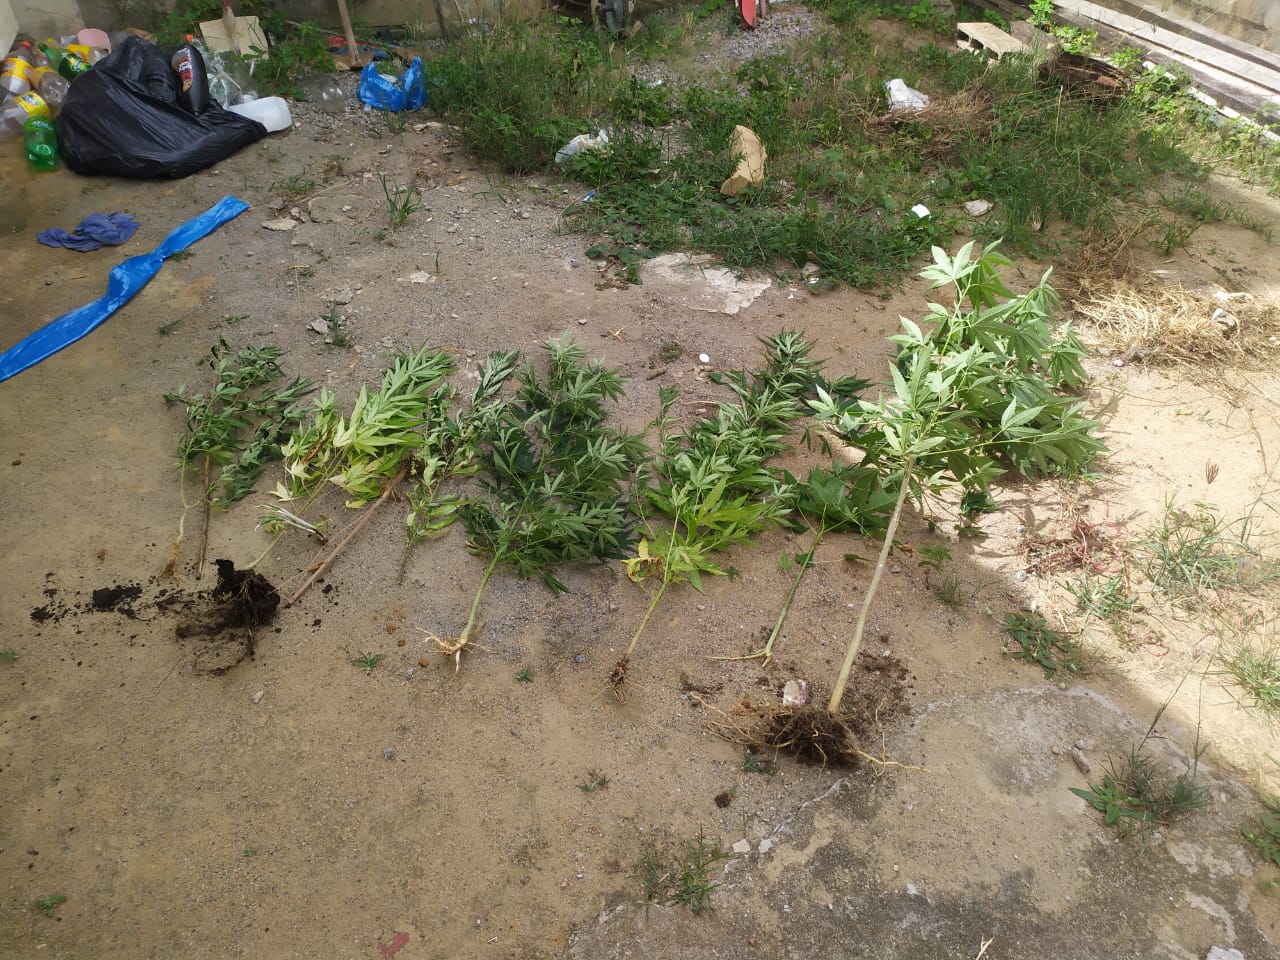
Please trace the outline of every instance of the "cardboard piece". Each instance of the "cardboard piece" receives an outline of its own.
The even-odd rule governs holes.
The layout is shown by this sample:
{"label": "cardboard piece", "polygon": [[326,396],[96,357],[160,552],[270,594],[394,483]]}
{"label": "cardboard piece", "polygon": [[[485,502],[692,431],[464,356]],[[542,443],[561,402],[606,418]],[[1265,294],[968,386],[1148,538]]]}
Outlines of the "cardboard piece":
{"label": "cardboard piece", "polygon": [[739,125],[734,128],[731,140],[731,154],[740,158],[734,172],[722,185],[720,193],[726,196],[735,196],[748,186],[759,187],[763,184],[765,163],[767,154],[757,135],[750,128]]}
{"label": "cardboard piece", "polygon": [[[236,16],[235,21],[235,41],[242,55],[250,55],[254,47],[266,52],[269,48],[267,40],[260,26],[258,16]],[[200,32],[211,53],[234,49],[228,38],[226,27],[221,19],[199,23]]]}

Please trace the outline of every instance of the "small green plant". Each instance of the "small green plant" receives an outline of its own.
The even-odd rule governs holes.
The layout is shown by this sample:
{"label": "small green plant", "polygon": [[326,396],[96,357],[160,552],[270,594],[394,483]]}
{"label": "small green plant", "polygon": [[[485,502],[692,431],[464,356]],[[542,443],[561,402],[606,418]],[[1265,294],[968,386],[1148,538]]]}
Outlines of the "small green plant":
{"label": "small green plant", "polygon": [[949,548],[942,544],[920,546],[915,549],[918,557],[917,564],[920,568],[941,573],[945,564],[951,562],[953,558]]}
{"label": "small green plant", "polygon": [[256,856],[257,852],[257,848],[253,848],[245,848],[242,852],[242,856],[247,859]]}
{"label": "small green plant", "polygon": [[675,341],[668,340],[663,342],[660,346],[658,352],[658,359],[665,363],[672,363],[680,359],[684,354],[684,349],[682,345]]}
{"label": "small green plant", "polygon": [[190,250],[183,250],[171,254],[167,259],[173,262],[183,262],[190,259],[194,256],[194,252]]}
{"label": "small green plant", "polygon": [[1258,820],[1241,828],[1241,835],[1257,849],[1264,862],[1280,868],[1280,797],[1270,796],[1262,798],[1263,809],[1259,816]]}
{"label": "small green plant", "polygon": [[1077,613],[1100,620],[1108,625],[1118,639],[1123,639],[1127,628],[1137,609],[1138,600],[1130,595],[1127,575],[1122,572],[1106,576],[1096,575],[1088,571],[1082,578],[1066,582],[1065,587],[1076,599]]}
{"label": "small green plant", "polygon": [[593,768],[589,769],[585,780],[576,784],[577,788],[584,793],[592,793],[605,788],[610,784],[609,778],[602,773]]}
{"label": "small green plant", "polygon": [[933,586],[932,591],[935,597],[947,607],[961,607],[968,601],[964,585],[958,574],[952,571],[946,571],[941,574],[937,583]]}
{"label": "small green plant", "polygon": [[222,323],[227,326],[233,326],[248,318],[248,314],[228,314],[223,317]]}
{"label": "small green plant", "polygon": [[1086,788],[1070,788],[1071,792],[1082,799],[1103,815],[1104,825],[1116,827],[1126,833],[1135,829],[1144,839],[1154,827],[1172,822],[1208,804],[1211,796],[1208,788],[1197,781],[1199,752],[1195,754],[1186,771],[1172,778],[1164,774],[1153,757],[1144,751],[1145,741],[1132,750],[1127,757],[1118,762],[1110,758],[1100,783],[1090,782]]}
{"label": "small green plant", "polygon": [[950,27],[950,20],[936,8],[930,0],[918,0],[918,2],[907,11],[907,18],[910,23],[918,28],[937,33],[946,33]]}
{"label": "small green plant", "polygon": [[721,848],[720,843],[709,841],[701,830],[696,837],[684,843],[682,854],[672,861],[649,852],[642,856],[628,876],[640,885],[642,902],[647,906],[653,903],[685,905],[696,916],[711,909],[710,894],[722,881],[713,879],[718,870],[719,865],[734,858],[732,852]]}
{"label": "small green plant", "polygon": [[366,674],[370,674],[384,659],[384,655],[371,652],[360,652],[357,656],[351,659],[351,664],[365,670]]}
{"label": "small green plant", "polygon": [[403,111],[381,111],[381,117],[384,126],[389,136],[397,136],[404,133],[407,128],[408,120],[407,112]]}
{"label": "small green plant", "polygon": [[1029,5],[1029,21],[1032,25],[1045,30],[1051,29],[1054,24],[1053,14],[1054,10],[1053,0],[1033,0]]}
{"label": "small green plant", "polygon": [[160,325],[157,329],[157,334],[161,336],[166,336],[183,323],[182,318],[176,318]]}
{"label": "small green plant", "polygon": [[1245,642],[1219,656],[1219,663],[1228,682],[1238,686],[1264,714],[1271,718],[1280,718],[1280,653],[1275,646],[1264,646],[1261,650]]}
{"label": "small green plant", "polygon": [[389,178],[383,173],[379,172],[378,177],[385,199],[385,206],[390,227],[393,231],[404,224],[411,215],[422,208],[421,193],[413,186],[401,186],[394,177]]}
{"label": "small green plant", "polygon": [[769,763],[760,755],[747,750],[744,754],[740,769],[744,772],[762,774],[774,777],[778,771],[776,764]]}
{"label": "small green plant", "polygon": [[1003,630],[1009,636],[1002,646],[1004,654],[1023,661],[1037,664],[1043,669],[1045,677],[1064,684],[1067,677],[1081,674],[1086,667],[1078,644],[1073,638],[1051,628],[1040,614],[1033,612],[1006,613]]}
{"label": "small green plant", "polygon": [[18,654],[16,650],[11,648],[0,649],[0,662],[7,663],[15,662],[18,658]]}
{"label": "small green plant", "polygon": [[532,683],[534,678],[533,671],[531,667],[524,667],[515,674],[515,678],[518,682],[525,683]]}
{"label": "small green plant", "polygon": [[1110,58],[1113,65],[1126,73],[1135,74],[1141,70],[1144,56],[1140,49],[1126,45],[1115,51]]}
{"label": "small green plant", "polygon": [[62,894],[52,894],[47,896],[40,898],[35,901],[35,907],[46,915],[45,916],[51,918],[55,916],[56,909],[62,904],[67,902],[67,896]]}
{"label": "small green plant", "polygon": [[1253,543],[1253,521],[1249,514],[1233,520],[1224,519],[1211,505],[1197,502],[1188,509],[1179,508],[1172,499],[1166,502],[1162,517],[1137,545],[1140,568],[1153,584],[1171,598],[1195,601],[1203,592],[1237,589],[1247,592],[1280,577],[1280,563],[1264,555]]}
{"label": "small green plant", "polygon": [[269,191],[276,194],[286,201],[294,201],[300,199],[315,190],[319,185],[316,181],[307,175],[305,171],[272,182],[269,187]]}
{"label": "small green plant", "polygon": [[590,258],[604,260],[616,274],[628,284],[639,285],[643,282],[638,271],[640,266],[645,260],[654,258],[654,252],[647,247],[609,241],[605,241],[588,248],[585,255]]}

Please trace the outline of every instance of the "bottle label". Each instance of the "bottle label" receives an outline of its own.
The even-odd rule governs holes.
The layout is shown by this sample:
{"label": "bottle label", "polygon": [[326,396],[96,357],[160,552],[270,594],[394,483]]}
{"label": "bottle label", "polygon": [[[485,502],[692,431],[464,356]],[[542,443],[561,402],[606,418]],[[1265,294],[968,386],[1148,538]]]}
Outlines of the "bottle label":
{"label": "bottle label", "polygon": [[30,66],[26,61],[16,57],[3,60],[3,70],[0,74],[4,79],[7,85],[8,78],[13,77],[29,82]]}
{"label": "bottle label", "polygon": [[15,102],[26,112],[28,119],[34,117],[46,117],[50,114],[47,103],[39,94],[32,92],[27,92],[15,98]]}

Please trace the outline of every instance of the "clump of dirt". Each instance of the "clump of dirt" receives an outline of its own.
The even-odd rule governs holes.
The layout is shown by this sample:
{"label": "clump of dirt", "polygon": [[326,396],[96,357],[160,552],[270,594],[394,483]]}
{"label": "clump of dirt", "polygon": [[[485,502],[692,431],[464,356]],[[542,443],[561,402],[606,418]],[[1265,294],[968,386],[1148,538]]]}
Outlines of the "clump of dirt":
{"label": "clump of dirt", "polygon": [[131,618],[137,618],[131,602],[139,598],[143,592],[140,584],[121,584],[113,586],[98,588],[93,591],[91,597],[91,606],[94,611],[103,612],[119,612]]}
{"label": "clump of dirt", "polygon": [[907,712],[908,673],[904,665],[893,656],[875,656],[863,651],[856,661],[838,714],[829,713],[821,698],[815,703],[750,708],[758,716],[753,726],[717,724],[728,737],[755,752],[788,753],[801,762],[823,765],[856,766],[865,760],[882,761],[870,752],[877,744],[882,743],[892,722]]}
{"label": "clump of dirt", "polygon": [[270,623],[274,618],[280,603],[279,593],[273,585],[257,571],[236,569],[233,561],[220,559],[215,561],[218,573],[218,584],[205,595],[194,598],[187,607],[187,614],[174,629],[178,640],[195,641],[194,664],[197,671],[215,674],[223,674],[245,659],[253,656],[257,629]]}

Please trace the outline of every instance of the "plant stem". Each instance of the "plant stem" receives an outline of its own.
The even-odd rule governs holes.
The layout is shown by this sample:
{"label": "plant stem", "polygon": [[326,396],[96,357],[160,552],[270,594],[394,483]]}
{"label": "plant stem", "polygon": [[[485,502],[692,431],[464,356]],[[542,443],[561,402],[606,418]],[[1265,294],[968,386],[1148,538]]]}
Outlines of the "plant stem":
{"label": "plant stem", "polygon": [[864,599],[853,637],[848,648],[828,705],[828,712],[833,715],[837,713],[854,663],[861,646],[870,609],[888,561],[896,532],[909,487],[910,476],[915,462],[909,457],[904,463],[900,489],[896,503],[888,525],[884,541],[873,576]]}
{"label": "plant stem", "polygon": [[408,473],[409,466],[407,462],[388,483],[379,498],[371,504],[363,516],[352,525],[352,529],[340,542],[335,545],[326,558],[316,565],[307,579],[283,605],[287,607],[296,602],[330,565],[367,523],[380,506],[385,502],[398,487]]}
{"label": "plant stem", "polygon": [[658,591],[655,595],[645,613],[627,649],[623,659],[629,660],[643,632],[671,582],[670,576],[664,574],[664,579]]}
{"label": "plant stem", "polygon": [[210,481],[211,462],[206,455],[205,462],[204,479],[203,518],[200,543],[198,551],[195,577],[198,581],[202,575],[206,557],[211,509],[210,492]]}
{"label": "plant stem", "polygon": [[481,597],[489,580],[494,572],[499,561],[499,556],[496,550],[494,555],[485,571],[470,608],[469,617],[460,635],[459,640],[464,642],[468,641],[475,625]]}
{"label": "plant stem", "polygon": [[820,544],[826,532],[824,527],[819,526],[816,531],[805,561],[799,564],[799,570],[789,590],[779,616],[774,627],[762,652],[765,666],[769,662],[773,645],[779,635],[799,586],[807,570],[812,564],[813,556]]}

